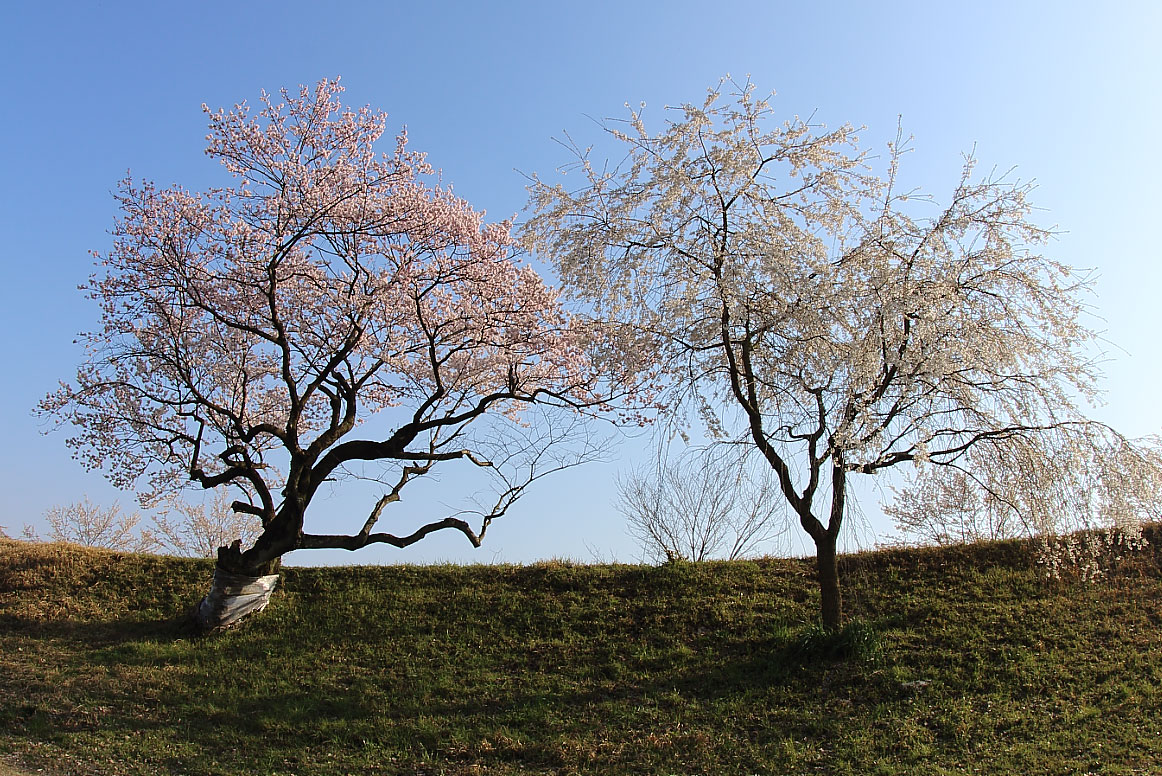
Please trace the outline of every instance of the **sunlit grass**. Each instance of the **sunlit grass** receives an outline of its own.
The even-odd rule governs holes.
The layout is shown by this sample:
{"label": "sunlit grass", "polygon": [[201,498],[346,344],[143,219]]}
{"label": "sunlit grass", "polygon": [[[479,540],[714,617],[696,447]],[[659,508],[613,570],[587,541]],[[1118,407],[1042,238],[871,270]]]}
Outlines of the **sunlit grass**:
{"label": "sunlit grass", "polygon": [[845,558],[841,565],[851,626],[838,636],[814,627],[817,598],[808,561],[772,560],[653,567],[571,565],[285,569],[283,586],[261,617],[215,638],[193,638],[179,615],[205,591],[211,569],[205,562],[110,554],[73,547],[0,542],[0,750],[39,767],[96,774],[656,773],[1009,774],[1154,773],[1162,762],[1162,574],[1152,552],[1098,584],[1044,582],[1024,547],[1014,543],[937,550],[880,552]]}

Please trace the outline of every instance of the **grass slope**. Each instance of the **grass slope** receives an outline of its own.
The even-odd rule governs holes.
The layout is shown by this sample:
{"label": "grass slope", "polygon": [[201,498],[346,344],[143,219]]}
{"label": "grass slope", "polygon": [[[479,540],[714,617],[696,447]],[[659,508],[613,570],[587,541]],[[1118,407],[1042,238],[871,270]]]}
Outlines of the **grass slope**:
{"label": "grass slope", "polygon": [[810,564],[804,560],[771,560],[654,567],[581,565],[286,568],[282,588],[265,614],[235,630],[209,639],[190,638],[175,614],[189,608],[207,588],[210,563],[0,540],[0,754],[55,774],[496,774],[577,773],[706,774],[1142,774],[1162,771],[1162,535],[1145,555],[1098,584],[1045,582],[1020,543],[862,554],[841,560],[848,612],[878,633],[879,656],[840,660],[818,658],[795,648],[818,606]]}

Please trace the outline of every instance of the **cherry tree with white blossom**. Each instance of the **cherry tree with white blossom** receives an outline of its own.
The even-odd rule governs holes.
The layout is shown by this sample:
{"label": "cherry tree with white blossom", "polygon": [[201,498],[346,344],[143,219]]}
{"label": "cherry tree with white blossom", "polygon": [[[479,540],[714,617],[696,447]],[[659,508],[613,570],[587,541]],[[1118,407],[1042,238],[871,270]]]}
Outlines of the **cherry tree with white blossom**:
{"label": "cherry tree with white blossom", "polygon": [[553,263],[569,293],[588,302],[594,320],[632,326],[668,369],[663,382],[672,408],[691,407],[718,439],[753,445],[774,472],[782,496],[816,548],[823,625],[837,629],[843,616],[836,554],[854,475],[876,475],[904,464],[951,467],[977,449],[1092,425],[1082,410],[1098,394],[1092,357],[1095,334],[1085,323],[1091,278],[1041,252],[1051,233],[1031,221],[1030,186],[1007,175],[978,174],[971,156],[944,201],[899,186],[899,168],[908,142],[900,136],[889,146],[882,175],[876,175],[852,125],[829,130],[796,117],[776,123],[770,101],[756,96],[753,85],[725,79],[700,103],[672,108],[664,127],[649,129],[643,107],[603,126],[619,149],[619,163],[596,162],[592,149],[566,141],[574,157],[563,172],[581,175],[577,186],[533,176],[525,241]]}

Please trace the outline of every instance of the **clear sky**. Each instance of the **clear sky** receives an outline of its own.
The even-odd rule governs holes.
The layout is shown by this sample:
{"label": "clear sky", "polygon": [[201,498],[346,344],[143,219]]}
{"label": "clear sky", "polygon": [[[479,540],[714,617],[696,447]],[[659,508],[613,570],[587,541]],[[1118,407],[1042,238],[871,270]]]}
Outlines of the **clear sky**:
{"label": "clear sky", "polygon": [[[76,290],[93,269],[89,250],[106,250],[115,209],[110,192],[124,173],[196,189],[224,181],[218,167],[204,156],[204,102],[215,108],[338,74],[347,88],[343,102],[387,110],[390,133],[406,123],[413,148],[424,150],[460,194],[498,220],[520,212],[526,199],[521,172],[549,172],[568,159],[553,139],[567,130],[582,142],[600,137],[593,120],[624,115],[623,103],[645,101],[655,119],[664,105],[697,100],[723,75],[750,76],[761,91],[777,90],[777,111],[866,126],[865,145],[875,148],[894,135],[898,115],[915,141],[904,175],[939,197],[952,189],[964,153],[975,147],[982,169],[1016,167],[1017,177],[1036,180],[1040,224],[1062,230],[1048,250],[1066,262],[1098,272],[1094,325],[1108,337],[1107,403],[1093,414],[1133,436],[1162,432],[1158,224],[1162,165],[1157,134],[1162,124],[1162,5],[1155,2],[797,2],[428,2],[134,2],[41,0],[8,4],[0,30],[0,59],[6,79],[0,134],[0,215],[3,279],[0,283],[0,524],[12,532],[28,521],[43,528],[43,510],[88,495],[95,501],[133,503],[70,459],[61,432],[45,436],[30,410],[61,379],[71,379],[80,354],[72,338],[97,324],[97,309]],[[545,482],[491,529],[484,548],[473,551],[461,536],[431,537],[405,551],[383,548],[352,554],[300,554],[297,563],[461,560],[522,562],[551,557],[635,559],[636,551],[611,503],[613,475],[644,455],[640,443],[629,443],[617,462],[582,469]],[[338,529],[356,524],[368,505],[337,498],[316,507],[317,526]],[[865,547],[887,528],[874,521],[860,537]]]}

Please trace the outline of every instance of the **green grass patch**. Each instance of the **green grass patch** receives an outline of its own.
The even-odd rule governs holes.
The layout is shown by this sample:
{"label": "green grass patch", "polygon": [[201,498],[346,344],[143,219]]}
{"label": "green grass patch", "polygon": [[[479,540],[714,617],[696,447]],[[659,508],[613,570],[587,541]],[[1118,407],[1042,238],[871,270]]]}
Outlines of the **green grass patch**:
{"label": "green grass patch", "polygon": [[797,627],[780,626],[775,629],[775,640],[782,644],[783,662],[829,660],[849,660],[873,664],[883,656],[883,642],[877,629],[870,623],[857,619],[848,621],[838,630],[830,630],[817,622]]}
{"label": "green grass patch", "polygon": [[98,774],[700,774],[1144,774],[1162,771],[1162,566],[1152,550],[1097,584],[1046,582],[1020,543],[860,554],[840,560],[849,625],[833,634],[814,625],[818,603],[810,561],[770,560],[660,566],[580,565],[288,568],[267,612],[211,639],[191,637],[181,616],[207,590],[212,566],[205,562],[109,553],[68,546],[0,542],[0,753],[52,772]]}

